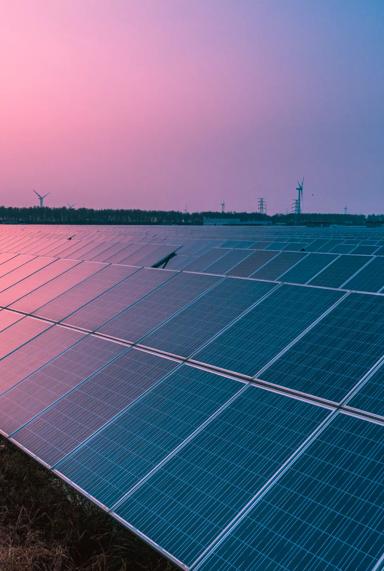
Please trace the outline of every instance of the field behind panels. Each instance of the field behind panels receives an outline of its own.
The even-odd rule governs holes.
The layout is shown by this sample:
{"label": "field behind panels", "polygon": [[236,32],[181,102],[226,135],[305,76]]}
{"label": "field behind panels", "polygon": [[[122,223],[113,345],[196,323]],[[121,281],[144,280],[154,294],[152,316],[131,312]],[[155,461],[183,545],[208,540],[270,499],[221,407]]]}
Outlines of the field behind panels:
{"label": "field behind panels", "polygon": [[217,227],[130,227],[0,226],[0,432],[183,568],[197,570],[323,570],[378,571],[384,564],[384,230],[359,228]]}

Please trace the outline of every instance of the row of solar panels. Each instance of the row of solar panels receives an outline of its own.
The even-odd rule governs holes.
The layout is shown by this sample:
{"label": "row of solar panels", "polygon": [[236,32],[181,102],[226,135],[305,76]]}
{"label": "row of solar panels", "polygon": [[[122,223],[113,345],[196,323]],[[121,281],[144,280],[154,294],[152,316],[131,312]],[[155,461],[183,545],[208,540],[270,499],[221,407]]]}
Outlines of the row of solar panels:
{"label": "row of solar panels", "polygon": [[[380,296],[235,278],[61,260],[33,258],[0,277],[0,305],[10,307],[0,311],[0,425],[4,433],[96,501],[182,566],[207,569],[377,569],[383,548],[383,498],[382,473],[384,412],[382,388],[384,298]],[[145,351],[128,347],[137,342]],[[81,331],[97,331],[95,336]]]}
{"label": "row of solar panels", "polygon": [[[0,418],[4,433],[96,501],[183,566],[208,569],[297,568],[373,569],[380,556],[383,543],[382,462],[384,449],[383,426],[345,415],[330,407],[320,406],[196,368],[55,325],[46,328],[44,322],[25,317],[23,329],[36,337],[1,361],[2,393],[0,397]],[[50,352],[49,362],[39,367],[38,360],[47,360]],[[24,377],[27,365],[32,372]]]}
{"label": "row of solar panels", "polygon": [[[380,257],[356,255],[309,254],[286,252],[251,251],[219,248],[213,248],[184,267],[178,268],[181,257],[175,256],[167,263],[167,268],[177,270],[181,269],[189,271],[276,281],[291,283],[307,284],[324,287],[341,288],[356,291],[381,292],[384,288],[384,258]],[[72,285],[71,279],[83,271],[90,274],[102,268],[102,264],[79,261],[75,259],[10,253],[2,252],[0,256],[0,293],[0,304],[5,307],[14,303],[26,291],[35,289],[49,281],[50,288],[61,282],[69,281],[68,288]],[[125,255],[125,260],[120,260],[119,266],[114,267],[114,272],[123,276],[126,270],[122,267],[127,263],[138,265],[163,265],[164,258],[173,254],[168,246],[147,246],[152,249],[143,256],[142,247],[140,255]],[[22,311],[31,312],[30,306],[23,306]],[[111,257],[108,262],[102,262],[111,264]]]}
{"label": "row of solar panels", "polygon": [[[68,267],[65,260],[54,262],[37,271],[34,263],[26,270],[33,273],[9,286],[10,275],[15,279],[15,272],[0,278],[0,306],[4,308],[0,313],[0,322],[2,343],[0,356],[4,356],[13,348],[13,340],[39,327],[48,327],[49,322],[59,322],[86,332],[97,332],[131,344],[137,344],[183,358],[191,358],[233,372],[258,378],[339,403],[381,355],[384,332],[384,296],[350,293],[336,290],[198,274],[95,264],[84,262]],[[268,363],[308,328],[312,329],[273,365],[265,370]],[[366,409],[376,414],[384,414],[379,402],[378,409],[372,405]],[[23,315],[31,315],[47,321],[22,319]],[[40,263],[45,258],[36,258],[32,261]],[[347,349],[353,347],[352,355]]]}
{"label": "row of solar panels", "polygon": [[264,249],[268,250],[320,252],[341,254],[384,255],[384,238],[383,231],[357,228],[353,231],[323,229],[314,233],[311,229],[300,230],[292,228],[284,231],[273,229],[247,228],[250,240],[225,238],[238,231],[232,228],[223,230],[215,227],[208,234],[205,228],[175,227],[160,227],[155,230],[151,227],[117,227],[107,228],[52,227],[45,229],[38,227],[31,231],[26,232],[24,228],[13,227],[0,231],[0,235],[7,231],[2,247],[21,253],[30,253],[42,255],[56,255],[86,259],[107,257],[111,248],[110,256],[120,257],[125,248],[139,251],[139,247],[169,245],[175,249],[181,245],[180,254],[184,256],[191,256],[196,248],[207,249],[214,247],[221,247],[235,249]]}

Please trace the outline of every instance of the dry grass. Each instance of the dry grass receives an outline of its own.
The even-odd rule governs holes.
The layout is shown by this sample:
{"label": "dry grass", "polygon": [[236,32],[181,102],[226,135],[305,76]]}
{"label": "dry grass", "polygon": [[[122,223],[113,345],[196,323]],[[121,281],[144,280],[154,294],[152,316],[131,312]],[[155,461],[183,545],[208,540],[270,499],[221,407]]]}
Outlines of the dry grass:
{"label": "dry grass", "polygon": [[0,438],[0,571],[144,571],[171,571],[176,568],[90,502],[85,499],[5,440]]}

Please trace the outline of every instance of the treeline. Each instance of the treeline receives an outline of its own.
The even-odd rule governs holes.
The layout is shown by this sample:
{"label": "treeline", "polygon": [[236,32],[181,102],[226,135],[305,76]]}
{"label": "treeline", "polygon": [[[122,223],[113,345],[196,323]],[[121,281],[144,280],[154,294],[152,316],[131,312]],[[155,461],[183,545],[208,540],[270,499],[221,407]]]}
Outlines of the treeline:
{"label": "treeline", "polygon": [[299,216],[292,214],[278,214],[271,216],[257,213],[233,212],[224,213],[214,212],[201,212],[189,213],[177,211],[170,211],[109,209],[99,210],[84,208],[77,209],[64,207],[60,208],[38,207],[22,208],[2,206],[0,210],[0,223],[17,224],[74,224],[127,225],[131,224],[140,225],[156,224],[161,225],[199,225],[205,223],[220,224],[224,217],[226,224],[250,224],[254,223],[269,224],[280,224],[329,225],[333,224],[352,225],[376,225],[384,223],[384,216],[372,216],[341,214],[304,213]]}

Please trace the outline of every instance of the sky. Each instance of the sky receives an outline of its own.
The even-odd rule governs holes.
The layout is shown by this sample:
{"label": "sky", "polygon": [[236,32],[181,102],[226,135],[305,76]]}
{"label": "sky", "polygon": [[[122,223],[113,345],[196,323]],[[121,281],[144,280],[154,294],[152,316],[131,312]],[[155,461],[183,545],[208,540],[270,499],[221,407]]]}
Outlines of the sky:
{"label": "sky", "polygon": [[265,197],[269,213],[290,211],[298,178],[305,177],[303,211],[342,212],[346,205],[349,212],[368,213],[384,211],[384,0],[0,0],[0,204],[16,206],[34,205],[33,189],[49,194],[47,204],[55,207],[75,202],[76,207],[211,210],[218,210],[223,199],[227,210],[255,211],[258,197]]}

